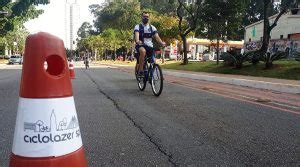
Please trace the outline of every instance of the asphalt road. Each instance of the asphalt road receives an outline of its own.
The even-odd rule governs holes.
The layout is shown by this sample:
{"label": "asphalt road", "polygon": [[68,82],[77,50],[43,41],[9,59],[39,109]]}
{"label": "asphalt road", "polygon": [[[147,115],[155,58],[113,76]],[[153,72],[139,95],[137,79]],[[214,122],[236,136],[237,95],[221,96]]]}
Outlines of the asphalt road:
{"label": "asphalt road", "polygon": [[[111,68],[103,67],[86,70],[82,69],[76,69],[76,78],[73,82],[74,96],[84,145],[89,166],[211,166],[300,166],[300,118],[299,114],[288,113],[283,111],[216,95],[205,91],[197,90],[170,83],[165,83],[163,94],[158,98],[153,96],[149,84],[144,93],[138,90],[134,76]],[[21,70],[17,69],[0,69],[0,166],[7,166],[11,150],[18,101]]]}

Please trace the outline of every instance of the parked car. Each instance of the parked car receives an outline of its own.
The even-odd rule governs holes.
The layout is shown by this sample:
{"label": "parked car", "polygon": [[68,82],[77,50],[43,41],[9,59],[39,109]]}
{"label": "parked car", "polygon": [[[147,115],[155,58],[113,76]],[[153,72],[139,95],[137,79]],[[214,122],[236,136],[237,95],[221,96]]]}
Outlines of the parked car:
{"label": "parked car", "polygon": [[19,64],[22,64],[23,62],[22,56],[18,55],[14,55],[10,57],[9,60],[8,64],[17,64],[15,63]]}
{"label": "parked car", "polygon": [[208,52],[206,53],[204,53],[203,56],[203,61],[209,61],[214,59],[213,55],[211,54],[213,53]]}
{"label": "parked car", "polygon": [[4,59],[9,59],[11,57],[8,55],[4,55]]}
{"label": "parked car", "polygon": [[170,54],[170,60],[177,60],[177,54]]}

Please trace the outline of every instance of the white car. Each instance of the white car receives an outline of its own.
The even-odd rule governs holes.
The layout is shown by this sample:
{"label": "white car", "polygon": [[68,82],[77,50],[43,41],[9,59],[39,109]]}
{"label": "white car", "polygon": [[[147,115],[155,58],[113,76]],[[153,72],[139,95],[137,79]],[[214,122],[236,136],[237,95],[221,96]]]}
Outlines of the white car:
{"label": "white car", "polygon": [[203,55],[203,61],[209,61],[214,59],[213,55],[210,53],[206,53],[204,54]]}
{"label": "white car", "polygon": [[23,63],[23,59],[22,56],[18,55],[14,55],[10,57],[9,60],[8,64],[22,64]]}

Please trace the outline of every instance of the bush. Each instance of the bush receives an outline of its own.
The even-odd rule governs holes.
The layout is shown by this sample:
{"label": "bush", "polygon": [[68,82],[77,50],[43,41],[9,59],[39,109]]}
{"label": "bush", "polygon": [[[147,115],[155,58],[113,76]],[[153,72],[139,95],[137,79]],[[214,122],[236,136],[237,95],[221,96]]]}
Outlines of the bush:
{"label": "bush", "polygon": [[250,51],[244,54],[247,54],[244,56],[247,56],[248,61],[254,65],[258,64],[260,60],[261,54],[262,53],[258,50],[254,51]]}
{"label": "bush", "polygon": [[295,52],[293,55],[296,61],[300,61],[300,52]]}
{"label": "bush", "polygon": [[244,62],[251,60],[249,56],[250,56],[249,53],[242,54],[235,51],[230,51],[223,53],[221,56],[221,57],[224,61],[225,65],[234,67],[238,69],[241,69],[243,65]]}
{"label": "bush", "polygon": [[266,62],[265,63],[265,68],[267,68],[268,69],[273,67],[273,62],[279,60],[286,58],[287,58],[288,55],[284,52],[280,51],[276,51],[278,52],[272,53],[268,52],[261,56],[262,61]]}

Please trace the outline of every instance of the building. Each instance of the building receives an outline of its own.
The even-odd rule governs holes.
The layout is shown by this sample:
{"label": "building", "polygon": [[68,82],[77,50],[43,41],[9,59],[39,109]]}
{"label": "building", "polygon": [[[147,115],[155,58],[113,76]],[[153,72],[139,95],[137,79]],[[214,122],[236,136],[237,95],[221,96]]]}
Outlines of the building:
{"label": "building", "polygon": [[[187,39],[187,48],[189,55],[188,57],[191,57],[191,59],[196,60],[212,60],[216,59],[217,41],[218,40],[214,40],[195,38],[192,37]],[[220,53],[228,51],[230,48],[241,49],[243,48],[244,42],[245,41],[227,41],[225,42],[221,40],[219,42],[219,49]]]}
{"label": "building", "polygon": [[80,25],[79,26],[80,12],[80,7],[78,1],[79,0],[66,0],[65,7],[65,47],[71,50],[72,50],[76,49],[76,45],[77,31],[79,29]]}
{"label": "building", "polygon": [[[277,51],[277,50],[289,52],[290,56],[294,52],[300,52],[300,12],[299,8],[292,10],[288,13],[282,16],[278,21],[277,25],[271,32],[271,36],[269,48],[271,50]],[[260,49],[263,38],[263,20],[258,22],[257,22],[245,27],[245,38],[244,36],[245,44],[245,51],[255,50]],[[269,17],[270,23],[271,24],[273,23],[277,15],[276,15]]]}

